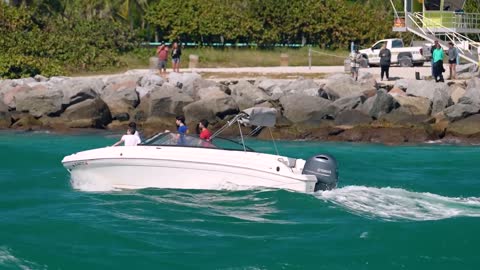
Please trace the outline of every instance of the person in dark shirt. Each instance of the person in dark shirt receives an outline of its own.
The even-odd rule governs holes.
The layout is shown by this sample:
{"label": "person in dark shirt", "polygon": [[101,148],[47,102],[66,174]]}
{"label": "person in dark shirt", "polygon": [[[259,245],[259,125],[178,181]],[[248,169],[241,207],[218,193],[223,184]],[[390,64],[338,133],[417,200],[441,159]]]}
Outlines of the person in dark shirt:
{"label": "person in dark shirt", "polygon": [[177,42],[174,42],[172,46],[172,51],[171,55],[172,59],[173,72],[179,72],[180,62],[181,53],[181,49]]}
{"label": "person in dark shirt", "polygon": [[382,48],[379,53],[380,58],[381,76],[381,78],[382,82],[385,74],[386,76],[387,82],[389,79],[389,69],[391,62],[391,53],[389,49],[387,48],[385,43],[382,47]]}

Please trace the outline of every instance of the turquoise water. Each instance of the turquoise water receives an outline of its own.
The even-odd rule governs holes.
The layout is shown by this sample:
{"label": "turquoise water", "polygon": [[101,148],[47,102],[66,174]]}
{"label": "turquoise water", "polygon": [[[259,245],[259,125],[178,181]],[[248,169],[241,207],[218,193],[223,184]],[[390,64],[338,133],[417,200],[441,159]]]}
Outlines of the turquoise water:
{"label": "turquoise water", "polygon": [[[35,133],[0,133],[0,269],[479,269],[480,219],[480,147],[436,145],[412,146],[388,146],[363,144],[296,142],[278,142],[279,151],[284,155],[305,158],[320,152],[328,152],[336,157],[340,165],[340,188],[333,191],[303,194],[279,190],[213,191],[147,189],[138,191],[95,192],[73,189],[69,181],[69,175],[60,162],[64,155],[81,150],[112,144],[118,137],[105,134],[96,134],[72,136]],[[263,152],[272,152],[271,142],[253,141],[253,147]]]}

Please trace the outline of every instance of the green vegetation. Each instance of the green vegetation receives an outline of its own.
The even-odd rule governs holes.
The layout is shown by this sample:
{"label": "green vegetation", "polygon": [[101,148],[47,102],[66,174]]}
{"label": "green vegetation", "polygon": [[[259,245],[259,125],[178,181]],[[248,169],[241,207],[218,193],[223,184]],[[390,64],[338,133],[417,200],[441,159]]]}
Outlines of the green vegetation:
{"label": "green vegetation", "polygon": [[[293,44],[310,45],[313,49],[331,54],[345,55],[351,41],[361,44],[369,44],[378,39],[392,36],[391,27],[393,15],[389,1],[379,0],[187,0],[18,0],[6,1],[0,0],[0,78],[16,78],[41,74],[46,76],[90,72],[101,72],[148,66],[148,58],[155,54],[155,49],[142,48],[140,44],[144,42],[171,41],[194,42],[200,46],[196,48],[184,48],[184,60],[191,54],[200,55],[200,66],[212,67],[225,66],[278,66],[280,53],[289,53],[291,65],[304,65],[308,63],[306,47],[295,49],[275,48],[276,44],[288,45]],[[342,62],[342,58],[313,54],[313,65],[338,64]],[[246,43],[248,48],[210,48],[211,43],[226,44]],[[469,4],[473,9],[479,5]],[[402,0],[394,0],[398,5]]]}

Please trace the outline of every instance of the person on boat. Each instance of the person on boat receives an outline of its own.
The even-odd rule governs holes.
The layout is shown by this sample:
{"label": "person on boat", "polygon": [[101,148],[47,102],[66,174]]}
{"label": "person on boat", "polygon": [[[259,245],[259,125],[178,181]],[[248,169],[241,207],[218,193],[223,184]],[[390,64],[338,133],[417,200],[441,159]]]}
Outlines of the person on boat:
{"label": "person on boat", "polygon": [[208,120],[204,119],[198,123],[198,128],[199,138],[208,141],[210,141],[211,135],[212,135],[208,128],[209,123]]}
{"label": "person on boat", "polygon": [[134,134],[132,135],[138,136],[138,137],[141,142],[142,140],[143,142],[142,137],[138,130],[135,122],[130,122],[128,126],[129,127],[133,129],[134,130]]}
{"label": "person on boat", "polygon": [[185,144],[185,134],[189,133],[188,132],[188,128],[185,123],[185,117],[182,115],[178,116],[176,118],[177,131],[179,135],[178,140],[178,144],[181,145]]}
{"label": "person on boat", "polygon": [[117,146],[121,144],[122,143],[124,143],[124,146],[136,146],[141,143],[140,139],[138,136],[134,135],[135,131],[133,128],[129,127],[128,126],[127,133],[127,134],[122,136],[120,140],[113,145],[113,146]]}

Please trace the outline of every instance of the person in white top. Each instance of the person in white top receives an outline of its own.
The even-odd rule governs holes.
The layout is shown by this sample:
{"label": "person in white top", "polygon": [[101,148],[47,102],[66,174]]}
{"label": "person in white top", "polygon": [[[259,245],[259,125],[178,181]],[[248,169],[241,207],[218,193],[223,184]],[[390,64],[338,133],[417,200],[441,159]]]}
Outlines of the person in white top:
{"label": "person in white top", "polygon": [[134,135],[135,131],[133,128],[129,127],[127,130],[127,134],[122,136],[120,140],[112,146],[117,146],[121,144],[123,141],[124,145],[125,146],[135,146],[142,142],[141,141],[139,137],[140,136]]}
{"label": "person in white top", "polygon": [[139,140],[142,141],[142,138],[138,130],[137,131],[136,123],[134,122],[130,122],[128,126],[131,128],[133,128],[135,130],[134,135],[138,136]]}

